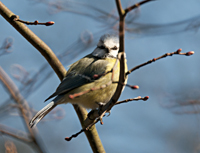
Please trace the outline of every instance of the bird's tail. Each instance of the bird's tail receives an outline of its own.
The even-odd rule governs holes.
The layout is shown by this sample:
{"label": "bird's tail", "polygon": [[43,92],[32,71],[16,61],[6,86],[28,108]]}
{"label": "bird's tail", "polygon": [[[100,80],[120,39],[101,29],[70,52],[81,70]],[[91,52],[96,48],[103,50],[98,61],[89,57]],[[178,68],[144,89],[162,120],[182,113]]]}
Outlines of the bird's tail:
{"label": "bird's tail", "polygon": [[53,101],[51,102],[42,109],[33,117],[29,123],[30,127],[32,128],[33,127],[44,117],[55,107],[58,105]]}

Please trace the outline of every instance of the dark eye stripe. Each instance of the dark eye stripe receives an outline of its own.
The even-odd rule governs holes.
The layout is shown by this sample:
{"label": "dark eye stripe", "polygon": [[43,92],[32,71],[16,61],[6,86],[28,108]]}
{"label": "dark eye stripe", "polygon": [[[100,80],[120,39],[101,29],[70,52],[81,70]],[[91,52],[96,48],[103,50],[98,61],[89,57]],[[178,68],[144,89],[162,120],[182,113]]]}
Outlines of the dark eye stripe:
{"label": "dark eye stripe", "polygon": [[118,49],[115,45],[112,49],[111,47],[112,50],[117,50]]}
{"label": "dark eye stripe", "polygon": [[103,49],[105,49],[105,46],[98,46],[98,48]]}

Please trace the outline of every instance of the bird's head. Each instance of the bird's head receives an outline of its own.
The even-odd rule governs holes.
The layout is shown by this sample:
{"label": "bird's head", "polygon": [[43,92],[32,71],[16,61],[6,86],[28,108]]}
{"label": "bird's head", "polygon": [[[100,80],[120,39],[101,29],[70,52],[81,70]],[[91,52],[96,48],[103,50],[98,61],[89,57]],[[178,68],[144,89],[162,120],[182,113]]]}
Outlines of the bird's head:
{"label": "bird's head", "polygon": [[104,34],[100,39],[97,45],[97,47],[92,53],[93,56],[100,58],[117,58],[118,53],[119,49],[119,39],[116,35],[112,34]]}

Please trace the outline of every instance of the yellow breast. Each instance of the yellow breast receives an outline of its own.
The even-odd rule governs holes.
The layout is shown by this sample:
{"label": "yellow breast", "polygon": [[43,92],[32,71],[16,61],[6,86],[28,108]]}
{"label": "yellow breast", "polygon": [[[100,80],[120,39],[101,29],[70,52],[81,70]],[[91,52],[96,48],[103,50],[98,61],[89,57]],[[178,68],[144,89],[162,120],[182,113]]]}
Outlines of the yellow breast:
{"label": "yellow breast", "polygon": [[[111,72],[107,74],[94,81],[95,82],[88,83],[72,90],[65,95],[65,100],[73,104],[78,104],[84,106],[82,107],[93,109],[98,107],[97,103],[100,102],[105,103],[109,102],[115,92],[117,87],[117,83],[112,83],[112,72]],[[112,58],[107,58],[106,60],[108,63],[106,67],[106,72],[108,72],[112,70],[116,61],[116,59]],[[119,76],[119,72],[120,66],[119,61],[114,71],[113,80],[113,81],[118,82]],[[85,91],[86,93],[78,97],[71,99],[70,100],[69,95],[77,94],[80,93],[84,93]],[[127,67],[126,65],[126,70],[124,71],[127,71]]]}

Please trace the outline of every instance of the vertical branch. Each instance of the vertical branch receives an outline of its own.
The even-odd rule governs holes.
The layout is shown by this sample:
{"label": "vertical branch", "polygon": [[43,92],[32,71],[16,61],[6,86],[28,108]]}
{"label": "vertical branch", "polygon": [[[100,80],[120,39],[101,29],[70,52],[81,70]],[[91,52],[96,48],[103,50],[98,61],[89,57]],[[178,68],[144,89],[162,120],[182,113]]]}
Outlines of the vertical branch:
{"label": "vertical branch", "polygon": [[124,52],[125,48],[124,44],[124,40],[125,28],[124,29],[125,23],[125,12],[123,8],[122,7],[121,2],[120,0],[116,0],[116,3],[119,16],[119,40],[120,44],[119,48],[119,52]]}
{"label": "vertical branch", "polygon": [[[95,125],[94,125],[88,130],[86,130],[84,131],[86,135],[88,140],[90,143],[90,145],[93,151],[93,153],[106,153],[104,148],[100,139],[97,131]],[[86,110],[82,107],[78,107],[78,105],[74,105],[74,109],[77,111],[79,111],[84,114],[77,114],[81,123],[83,129],[84,128],[88,126],[86,125],[88,125],[92,122],[89,118],[88,120],[88,113],[81,110],[83,109]]]}
{"label": "vertical branch", "polygon": [[121,94],[123,87],[122,85],[125,81],[126,74],[125,73],[125,55],[124,34],[125,36],[125,18],[127,14],[127,13],[140,6],[148,2],[153,1],[154,0],[144,0],[140,2],[133,5],[134,6],[129,7],[124,10],[121,4],[121,0],[115,0],[119,16],[119,40],[120,44],[118,57],[120,60],[120,73],[119,80],[120,84],[118,84],[117,89],[113,97],[112,98],[113,102],[111,103],[116,103],[118,99]]}
{"label": "vertical branch", "polygon": [[[14,20],[15,15],[0,1],[0,13],[16,30],[21,34],[44,56],[55,72],[60,79],[61,80],[63,79],[66,73],[66,71],[62,64],[61,63],[51,49],[38,37],[25,25],[22,23],[15,21]],[[102,144],[95,126],[93,126],[89,131],[85,131],[85,133],[92,149],[94,153],[104,153],[105,151]],[[86,109],[76,105],[73,105],[75,109],[80,121],[83,128],[85,127],[85,124],[84,119],[88,118],[87,117],[87,113]]]}
{"label": "vertical branch", "polygon": [[125,14],[123,7],[122,9],[121,0],[116,0],[117,11],[118,11],[119,16],[123,16],[124,12]]}
{"label": "vertical branch", "polygon": [[122,7],[121,2],[120,0],[116,0],[116,3],[119,16],[119,41],[120,45],[119,48],[119,52],[118,57],[120,61],[120,69],[119,82],[120,82],[122,83],[118,84],[116,91],[113,97],[112,98],[112,105],[114,106],[117,101],[119,98],[121,94],[123,87],[123,85],[122,85],[125,81],[125,53],[124,55],[125,51],[124,41],[125,27],[124,29],[125,23],[125,12]]}

